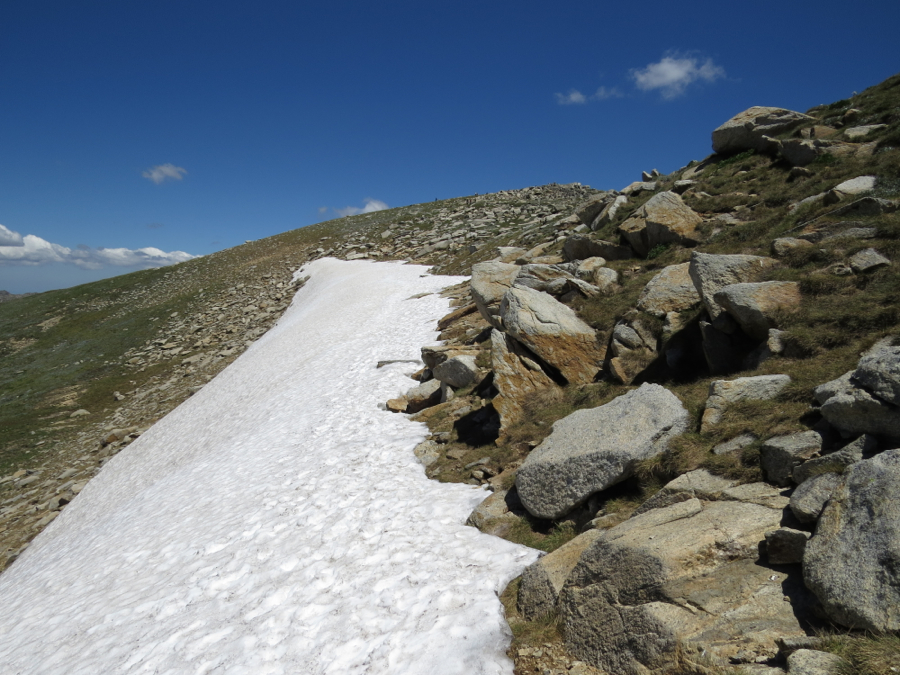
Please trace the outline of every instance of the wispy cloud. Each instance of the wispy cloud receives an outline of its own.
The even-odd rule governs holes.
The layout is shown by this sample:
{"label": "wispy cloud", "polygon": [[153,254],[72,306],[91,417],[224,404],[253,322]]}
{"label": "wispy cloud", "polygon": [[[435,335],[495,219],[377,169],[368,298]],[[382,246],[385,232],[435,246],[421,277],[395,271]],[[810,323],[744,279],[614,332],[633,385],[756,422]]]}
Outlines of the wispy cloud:
{"label": "wispy cloud", "polygon": [[699,81],[712,82],[725,76],[725,72],[723,68],[715,64],[711,59],[707,59],[701,63],[699,59],[675,53],[668,53],[659,62],[648,64],[644,69],[631,69],[630,74],[638,89],[645,91],[659,90],[664,99],[671,99],[682,95],[690,84]]}
{"label": "wispy cloud", "polygon": [[164,223],[152,222],[154,223],[149,223],[145,226],[149,229],[158,229],[164,227]]}
{"label": "wispy cloud", "polygon": [[162,183],[167,180],[176,180],[180,181],[187,172],[184,168],[176,166],[170,163],[167,163],[151,167],[142,172],[142,176],[148,179],[157,185]]}
{"label": "wispy cloud", "polygon": [[555,96],[559,105],[577,105],[586,103],[587,97],[578,90],[572,89],[568,93],[564,94],[557,92]]}
{"label": "wispy cloud", "polygon": [[[85,269],[99,269],[107,266],[148,268],[165,266],[189,260],[197,256],[181,251],[166,252],[154,247],[147,247],[138,249],[118,248],[92,248],[82,245],[73,249],[47,241],[37,236],[31,234],[20,237],[22,243],[10,245],[0,245],[0,265],[27,265],[31,266],[55,263],[69,263]],[[1,226],[0,235],[10,231]]]}
{"label": "wispy cloud", "polygon": [[0,246],[7,247],[19,247],[24,245],[23,237],[17,232],[12,231],[0,224]]}
{"label": "wispy cloud", "polygon": [[342,217],[364,213],[368,213],[386,210],[390,207],[386,203],[380,200],[370,198],[365,200],[364,206],[361,208],[349,206],[339,209],[335,209],[335,212]]}
{"label": "wispy cloud", "polygon": [[318,213],[320,214],[324,214],[328,212],[329,208],[330,207],[325,206],[323,206],[318,208]]}
{"label": "wispy cloud", "polygon": [[620,98],[624,95],[615,87],[608,88],[601,85],[591,97],[591,99],[598,100],[604,100],[614,98]]}

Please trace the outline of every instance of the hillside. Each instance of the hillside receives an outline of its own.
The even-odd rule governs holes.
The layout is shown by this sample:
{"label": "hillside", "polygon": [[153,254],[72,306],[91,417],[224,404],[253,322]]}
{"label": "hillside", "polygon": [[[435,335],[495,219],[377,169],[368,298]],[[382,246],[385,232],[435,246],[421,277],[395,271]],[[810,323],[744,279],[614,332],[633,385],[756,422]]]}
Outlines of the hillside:
{"label": "hillside", "polygon": [[[713,560],[702,573],[732,578],[748,560],[762,530],[807,533],[772,535],[809,539],[817,518],[799,523],[788,505],[797,480],[794,469],[844,451],[863,434],[872,438],[854,461],[818,471],[830,477],[891,454],[900,437],[900,414],[890,394],[878,394],[878,415],[850,410],[840,418],[825,405],[836,395],[820,389],[847,374],[868,372],[861,356],[877,361],[900,332],[900,271],[900,75],[848,99],[800,113],[760,111],[722,126],[712,137],[718,152],[665,176],[652,171],[622,190],[599,191],[580,185],[551,185],[440,201],[328,221],[173,266],[3,302],[0,309],[0,562],[8,565],[114,455],[210,380],[272,326],[293,298],[293,271],[315,258],[406,260],[433,265],[436,273],[473,275],[473,282],[447,292],[456,310],[439,324],[448,347],[424,352],[423,390],[386,405],[429,423],[433,438],[417,452],[431,478],[490,485],[501,498],[472,521],[486,531],[547,551],[570,551],[554,575],[583,574],[541,611],[530,608],[516,582],[506,595],[518,672],[591,669],[580,661],[624,672],[678,661],[687,673],[714,666],[682,654],[682,636],[667,637],[665,612],[641,615],[641,630],[657,635],[658,647],[644,651],[611,629],[602,638],[617,648],[598,648],[575,617],[583,610],[595,624],[605,608],[591,604],[600,562],[575,563],[612,537],[675,537],[661,522],[646,526],[646,518],[680,508],[724,522],[728,508],[767,509],[734,540],[708,542]],[[551,488],[532,465],[556,423],[577,410],[597,410],[624,397],[665,390],[649,405],[644,421],[675,405],[664,450],[639,458],[612,483],[592,487],[563,507],[547,505]],[[794,559],[776,565],[763,556],[761,565],[779,578],[796,626],[776,612],[763,636],[748,633],[742,649],[711,647],[732,663],[782,668],[791,648],[762,649],[774,636],[865,627],[877,633],[896,633],[895,617],[871,624],[805,591],[816,584]],[[854,640],[815,641],[815,645],[843,654],[858,672],[886,672],[896,657],[896,640],[869,641],[864,657]],[[738,377],[782,383],[764,396],[728,397]],[[671,580],[646,582],[658,591],[628,605],[671,604]],[[453,359],[472,375],[463,383],[437,369]],[[698,595],[686,585],[702,583],[685,572],[679,577],[684,598]],[[566,327],[548,337],[537,329],[541,323]],[[704,487],[677,487],[687,475]],[[687,557],[701,554],[681,541]],[[722,631],[718,624],[690,630]],[[900,590],[895,574],[886,587]],[[565,642],[554,625],[565,624]]]}

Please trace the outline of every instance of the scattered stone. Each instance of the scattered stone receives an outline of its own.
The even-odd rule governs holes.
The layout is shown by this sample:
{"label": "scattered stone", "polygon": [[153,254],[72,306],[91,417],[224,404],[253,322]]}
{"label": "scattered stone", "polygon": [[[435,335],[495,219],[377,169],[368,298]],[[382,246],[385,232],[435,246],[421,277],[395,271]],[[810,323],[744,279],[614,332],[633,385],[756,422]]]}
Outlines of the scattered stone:
{"label": "scattered stone", "polygon": [[754,106],[736,115],[712,132],[712,151],[722,154],[731,154],[749,150],[764,152],[771,146],[769,138],[793,129],[806,122],[811,122],[815,119],[801,113],[781,108],[772,107]]}
{"label": "scattered stone", "polygon": [[748,446],[757,440],[757,437],[750,433],[746,434],[742,434],[728,441],[716,445],[713,449],[713,453],[717,455],[723,455],[735,452]]}
{"label": "scattered stone", "polygon": [[554,519],[562,516],[594,494],[631,476],[637,462],[659,454],[666,449],[669,439],[687,430],[689,415],[677,397],[660,385],[644,384],[600,407],[577,411],[555,423],[551,434],[527,456],[517,475],[516,482],[520,497],[527,510],[537,517]]}
{"label": "scattered stone", "polygon": [[831,653],[806,649],[798,649],[788,656],[787,662],[790,675],[840,675],[847,672],[851,667],[849,663],[840,657]]}
{"label": "scattered stone", "polygon": [[433,379],[419,385],[411,389],[406,393],[405,397],[407,404],[405,412],[412,414],[441,402],[441,385],[440,381]]}
{"label": "scattered stone", "polygon": [[886,346],[875,350],[863,356],[858,363],[857,368],[853,375],[854,381],[883,400],[900,406],[900,347],[890,347]]}
{"label": "scattered stone", "polygon": [[475,362],[475,356],[465,355],[450,358],[436,366],[433,370],[433,374],[434,378],[452,387],[457,388],[465,387],[474,382],[478,374],[478,368]]}
{"label": "scattered stone", "polygon": [[848,436],[867,434],[886,437],[890,441],[900,441],[900,408],[874,396],[864,389],[855,385],[853,381],[854,371],[850,371],[839,378],[819,386],[814,391],[814,396],[821,406],[819,411],[829,424]]}
{"label": "scattered stone", "polygon": [[851,203],[836,209],[829,214],[832,216],[851,216],[864,217],[880,215],[884,213],[892,213],[898,209],[898,202],[890,200],[872,197],[864,197]]}
{"label": "scattered stone", "polygon": [[852,466],[821,515],[814,536],[808,543],[804,557],[804,579],[807,586],[819,599],[829,617],[839,624],[857,630],[879,632],[900,631],[900,505],[895,497],[900,489],[900,449],[884,452],[871,459],[860,461]]}
{"label": "scattered stone", "polygon": [[792,564],[801,563],[803,559],[803,553],[811,533],[783,527],[765,533],[767,554],[769,563],[775,565]]}
{"label": "scattered stone", "polygon": [[78,409],[70,414],[69,417],[71,418],[75,418],[90,415],[89,411],[85,409]]}
{"label": "scattered stone", "polygon": [[710,383],[709,393],[702,419],[701,432],[708,431],[710,427],[720,421],[728,405],[739,401],[758,400],[769,400],[776,397],[791,381],[790,376],[781,374],[739,378],[732,380],[717,380]]}
{"label": "scattered stone", "polygon": [[794,467],[819,454],[822,447],[822,436],[813,430],[789,435],[770,438],[763,443],[760,450],[760,464],[766,479],[770,482],[782,487],[790,485]]}
{"label": "scattered stone", "polygon": [[849,263],[852,270],[857,273],[862,273],[885,266],[890,265],[891,261],[873,248],[868,248],[855,254],[849,259]]}
{"label": "scattered stone", "polygon": [[418,444],[414,449],[414,454],[421,464],[427,468],[436,462],[440,457],[441,453],[439,444],[431,440],[427,440]]}
{"label": "scattered stone", "polygon": [[852,127],[845,129],[843,133],[848,140],[855,141],[860,139],[876,131],[886,128],[889,125],[883,124],[875,124],[871,125],[867,125]]}
{"label": "scattered stone", "polygon": [[499,490],[492,493],[474,509],[465,523],[487,533],[500,535],[504,528],[517,521],[524,510],[515,491]]}
{"label": "scattered stone", "polygon": [[783,257],[794,251],[799,249],[812,247],[812,242],[802,239],[786,237],[775,239],[772,243],[772,251],[775,256],[779,257]]}

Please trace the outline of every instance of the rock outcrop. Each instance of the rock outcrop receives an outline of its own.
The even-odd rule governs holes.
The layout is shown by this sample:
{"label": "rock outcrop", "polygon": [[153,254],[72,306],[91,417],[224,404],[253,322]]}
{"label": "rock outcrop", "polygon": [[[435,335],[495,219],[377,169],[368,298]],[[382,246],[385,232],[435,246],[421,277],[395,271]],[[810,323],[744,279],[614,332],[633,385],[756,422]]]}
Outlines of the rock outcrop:
{"label": "rock outcrop", "polygon": [[712,132],[712,150],[717,153],[728,154],[751,150],[759,152],[767,152],[772,148],[771,137],[789,131],[806,122],[812,122],[814,118],[794,111],[775,107],[754,106],[736,115]]}

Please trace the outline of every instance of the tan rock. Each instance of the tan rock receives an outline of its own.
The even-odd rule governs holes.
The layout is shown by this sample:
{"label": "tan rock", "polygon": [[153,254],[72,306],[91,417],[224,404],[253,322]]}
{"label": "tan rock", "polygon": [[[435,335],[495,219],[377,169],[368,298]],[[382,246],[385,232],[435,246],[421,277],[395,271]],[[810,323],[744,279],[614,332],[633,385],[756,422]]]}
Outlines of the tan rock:
{"label": "tan rock", "polygon": [[639,255],[644,256],[657,245],[671,243],[691,245],[698,243],[701,237],[696,227],[702,222],[702,218],[682,201],[681,196],[673,192],[662,192],[655,195],[629,218],[619,226],[618,231]]}
{"label": "tan rock", "polygon": [[815,119],[798,112],[774,107],[754,106],[736,115],[712,132],[712,143],[714,152],[724,154],[741,152],[747,150],[766,151],[769,146],[768,138],[790,130],[805,122]]}
{"label": "tan rock", "polygon": [[638,309],[642,310],[661,318],[671,312],[681,312],[696,306],[701,300],[693,281],[689,273],[690,262],[667,267],[650,280],[642,292],[637,305]]}
{"label": "tan rock", "polygon": [[501,433],[523,416],[522,404],[527,397],[537,391],[558,386],[543,370],[532,353],[513,338],[495,329],[491,332],[491,358],[494,375],[494,385],[500,393],[492,399],[494,407],[501,419]]}
{"label": "tan rock", "polygon": [[558,370],[568,383],[587,383],[592,382],[602,366],[605,356],[605,350],[597,341],[596,332],[575,315],[574,311],[545,293],[528,288],[514,287],[505,294],[500,306],[500,315],[506,332],[524,345],[547,363]]}
{"label": "tan rock", "polygon": [[473,299],[481,315],[495,328],[501,327],[497,316],[499,312],[499,306],[504,294],[512,285],[520,270],[517,265],[497,262],[476,263],[472,268],[472,273],[470,285]]}
{"label": "tan rock", "polygon": [[764,257],[747,255],[718,255],[693,252],[690,261],[689,273],[711,318],[715,319],[724,311],[715,301],[714,296],[716,292],[731,284],[759,281],[766,272],[778,264],[774,259]]}

